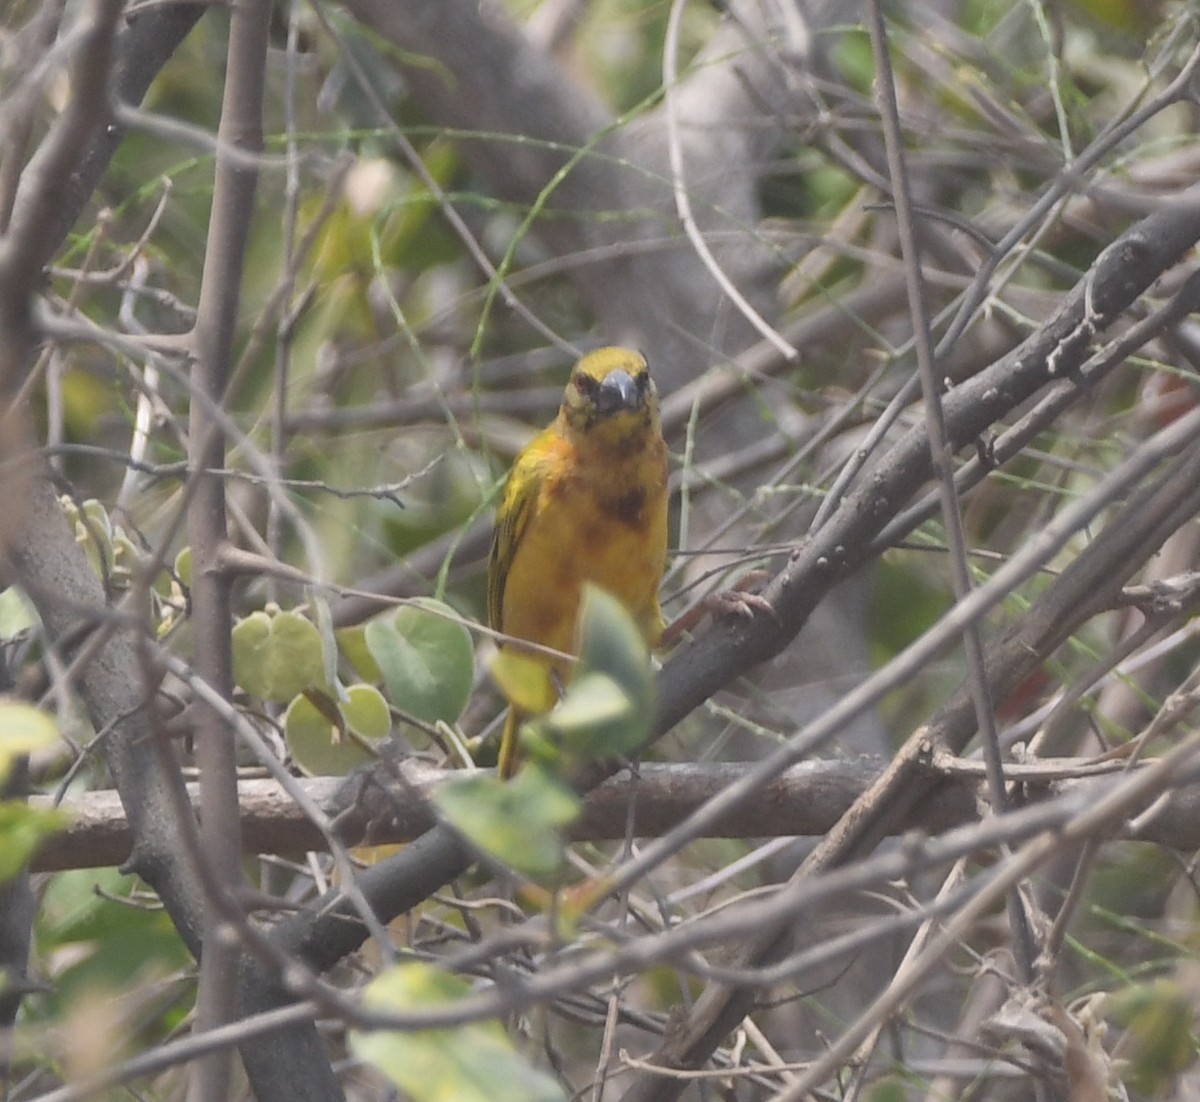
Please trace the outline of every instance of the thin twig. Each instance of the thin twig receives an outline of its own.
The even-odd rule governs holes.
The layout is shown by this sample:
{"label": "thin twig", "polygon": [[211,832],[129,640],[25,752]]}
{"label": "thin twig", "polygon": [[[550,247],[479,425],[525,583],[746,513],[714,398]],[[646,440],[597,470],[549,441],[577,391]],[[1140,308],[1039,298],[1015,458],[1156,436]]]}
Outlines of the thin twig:
{"label": "thin twig", "polygon": [[[875,87],[879,105],[891,179],[901,251],[905,265],[916,354],[933,469],[937,473],[942,519],[946,529],[955,597],[959,602],[968,598],[973,588],[968,560],[967,543],[956,487],[953,454],[948,438],[925,302],[924,282],[910,200],[910,193],[895,85],[882,8],[878,0],[870,0],[868,20],[876,70]],[[1001,813],[1009,803],[995,715],[984,664],[984,649],[977,621],[965,626],[963,636],[969,681],[984,757],[987,764],[990,801],[994,812]],[[1018,892],[1012,892],[1008,899],[1008,910],[1015,946],[1015,957],[1026,983],[1032,983],[1037,952],[1030,924]]]}
{"label": "thin twig", "polygon": [[672,186],[677,211],[683,228],[697,255],[722,291],[762,337],[770,342],[789,363],[799,358],[799,351],[790,344],[760,314],[733,283],[717,261],[697,225],[692,210],[686,176],[677,103],[679,33],[686,0],[672,0],[667,24],[663,53],[663,78],[668,151]]}
{"label": "thin twig", "polygon": [[[223,100],[218,135],[213,197],[195,327],[191,336],[197,389],[219,404],[225,394],[231,369],[243,271],[257,184],[258,156],[262,148],[264,84],[271,0],[247,0],[234,9],[231,19]],[[236,898],[244,882],[241,862],[235,737],[224,716],[204,700],[197,713],[196,757],[200,770],[202,857],[210,892],[205,918],[196,1013],[199,1028],[210,1031],[234,1020],[238,1012],[239,947],[224,934],[224,899]],[[225,465],[225,435],[204,402],[193,402],[190,412],[187,529],[194,562],[192,621],[195,638],[195,673],[223,699],[230,699],[233,689],[231,579],[220,567],[220,553],[228,537],[224,482],[201,472]],[[219,1050],[198,1061],[188,1089],[188,1102],[221,1102],[229,1097],[232,1077],[232,1050]]]}

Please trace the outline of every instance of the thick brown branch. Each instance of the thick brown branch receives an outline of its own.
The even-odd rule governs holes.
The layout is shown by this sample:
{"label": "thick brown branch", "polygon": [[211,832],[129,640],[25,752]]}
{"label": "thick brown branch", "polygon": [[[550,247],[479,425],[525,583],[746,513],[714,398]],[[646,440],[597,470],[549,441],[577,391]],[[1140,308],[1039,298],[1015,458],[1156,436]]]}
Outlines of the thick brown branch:
{"label": "thick brown branch", "polygon": [[[746,764],[646,764],[635,781],[626,773],[611,778],[587,795],[580,818],[570,827],[572,841],[620,841],[627,834],[632,806],[635,837],[654,837],[673,827],[745,773]],[[739,808],[715,824],[706,836],[729,838],[815,837],[825,835],[885,771],[887,762],[863,760],[805,762],[787,769],[764,788],[760,798]],[[427,832],[435,818],[427,798],[437,786],[458,773],[412,764],[404,766],[404,789],[378,787],[352,809],[346,806],[346,786],[342,778],[313,778],[298,782],[326,816],[338,820],[344,842],[354,845],[407,844]],[[88,792],[65,805],[73,820],[65,831],[46,841],[33,862],[33,872],[118,865],[127,858],[133,837],[120,798],[113,789]],[[324,837],[276,781],[250,778],[239,785],[244,852],[295,857],[325,848]],[[910,832],[937,833],[978,820],[984,796],[980,771],[965,768],[933,773],[939,777],[933,790],[888,826],[891,834]],[[1062,759],[1007,767],[1008,780],[1022,785],[1030,802],[1097,784],[1096,779],[1124,770],[1124,762],[1094,764]],[[1200,849],[1200,784],[1174,790],[1137,835],[1137,839],[1179,849]],[[194,807],[199,803],[198,787],[191,783],[186,788]],[[49,797],[33,797],[32,806],[50,806]]]}

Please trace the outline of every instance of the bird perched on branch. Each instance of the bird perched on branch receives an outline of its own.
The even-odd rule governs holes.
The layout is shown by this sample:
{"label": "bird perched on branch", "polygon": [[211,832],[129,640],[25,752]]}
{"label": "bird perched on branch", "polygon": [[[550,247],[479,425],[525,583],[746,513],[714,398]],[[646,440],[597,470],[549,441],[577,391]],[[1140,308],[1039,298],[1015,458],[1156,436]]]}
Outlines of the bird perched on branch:
{"label": "bird perched on branch", "polygon": [[[574,652],[576,623],[583,587],[589,581],[608,591],[626,606],[650,646],[658,644],[665,626],[657,594],[665,563],[667,540],[667,449],[662,436],[656,391],[643,355],[625,348],[607,347],[585,354],[572,369],[557,419],[521,451],[509,473],[498,509],[488,569],[488,609],[491,626],[511,638],[504,647],[518,647],[521,639],[570,654]],[[522,718],[514,706],[507,716],[498,763],[500,776],[508,777],[516,769],[517,729]],[[566,678],[570,662],[539,656],[560,681]]]}

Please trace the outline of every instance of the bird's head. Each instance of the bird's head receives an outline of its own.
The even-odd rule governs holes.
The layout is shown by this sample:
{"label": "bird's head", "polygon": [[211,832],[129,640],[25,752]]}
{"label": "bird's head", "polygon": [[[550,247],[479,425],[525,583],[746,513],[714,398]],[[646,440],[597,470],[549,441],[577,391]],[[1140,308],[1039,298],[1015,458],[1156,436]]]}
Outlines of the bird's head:
{"label": "bird's head", "polygon": [[619,347],[606,347],[588,353],[579,360],[573,369],[564,394],[561,416],[567,427],[573,432],[615,445],[646,432],[658,430],[658,406],[656,390],[644,358],[639,352]]}

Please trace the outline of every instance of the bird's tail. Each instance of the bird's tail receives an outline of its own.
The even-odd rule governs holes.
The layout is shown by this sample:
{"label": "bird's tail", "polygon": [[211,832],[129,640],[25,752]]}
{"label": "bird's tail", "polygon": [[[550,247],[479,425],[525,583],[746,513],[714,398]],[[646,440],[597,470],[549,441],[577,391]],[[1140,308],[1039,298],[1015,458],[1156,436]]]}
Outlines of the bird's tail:
{"label": "bird's tail", "polygon": [[518,746],[519,727],[526,717],[524,713],[514,706],[510,706],[506,716],[498,755],[497,768],[498,776],[502,779],[508,779],[514,774],[519,763]]}

